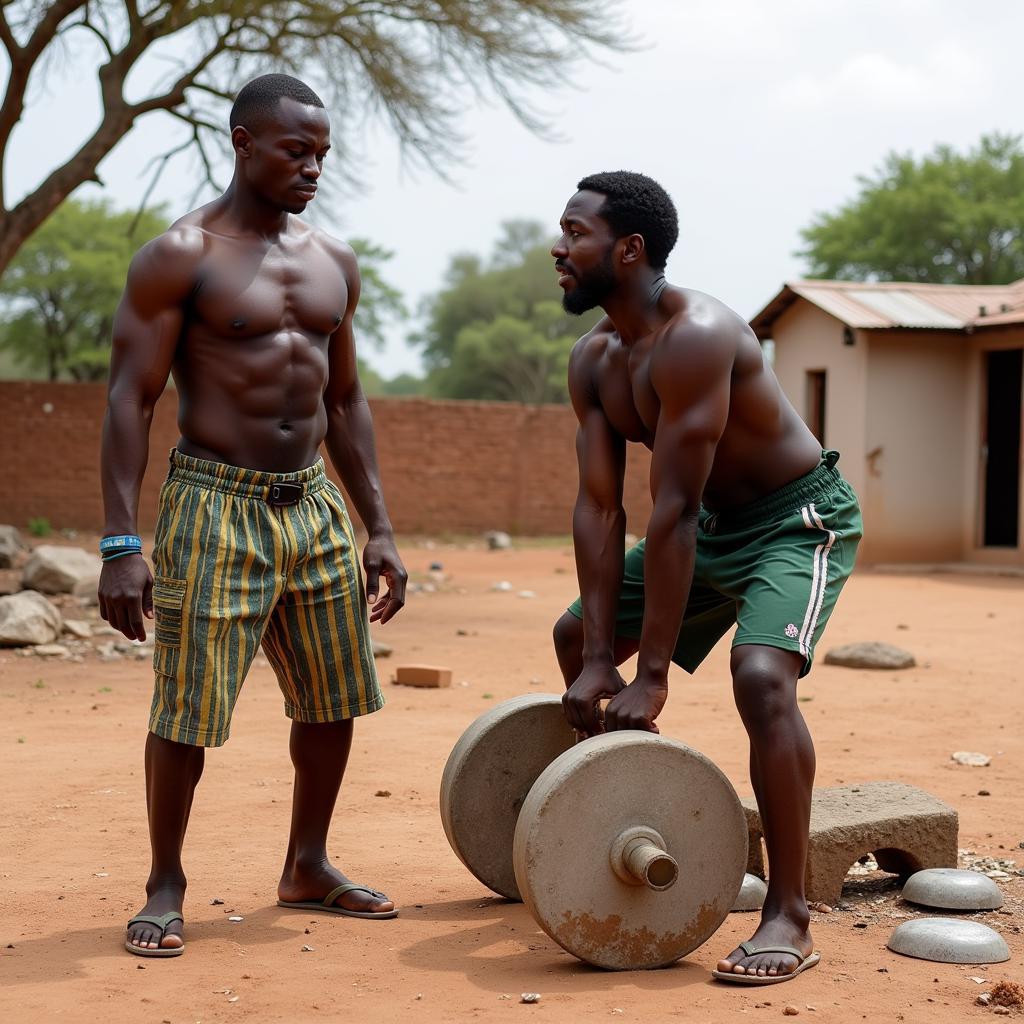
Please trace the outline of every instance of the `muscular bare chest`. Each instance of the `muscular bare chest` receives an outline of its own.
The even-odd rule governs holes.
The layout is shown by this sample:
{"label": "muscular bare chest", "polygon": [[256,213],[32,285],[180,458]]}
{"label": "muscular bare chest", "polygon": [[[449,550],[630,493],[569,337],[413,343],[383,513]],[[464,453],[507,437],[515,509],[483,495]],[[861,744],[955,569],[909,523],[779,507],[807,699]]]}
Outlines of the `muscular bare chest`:
{"label": "muscular bare chest", "polygon": [[315,244],[307,243],[301,246],[271,247],[263,252],[225,243],[212,253],[204,267],[193,304],[194,316],[216,335],[226,338],[252,338],[280,332],[298,331],[312,336],[327,337],[340,325],[348,300],[345,278],[336,262]]}
{"label": "muscular bare chest", "polygon": [[608,355],[599,377],[599,392],[603,409],[614,429],[629,441],[642,443],[649,447],[653,446],[660,409],[660,402],[650,380],[650,352],[632,354],[625,350]]}

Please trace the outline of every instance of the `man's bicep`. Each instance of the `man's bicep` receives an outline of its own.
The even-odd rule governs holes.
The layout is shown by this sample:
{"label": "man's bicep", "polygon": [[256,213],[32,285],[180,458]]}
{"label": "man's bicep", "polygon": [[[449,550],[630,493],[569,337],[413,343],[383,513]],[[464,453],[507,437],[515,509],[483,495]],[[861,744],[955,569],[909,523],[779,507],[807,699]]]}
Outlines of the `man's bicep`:
{"label": "man's bicep", "polygon": [[622,505],[625,462],[625,441],[613,429],[600,408],[591,407],[582,418],[577,434],[577,455],[579,466],[579,497],[582,502],[603,510],[619,510]]}
{"label": "man's bicep", "polygon": [[150,396],[159,395],[166,383],[184,324],[185,306],[190,290],[190,280],[183,275],[180,268],[167,265],[160,260],[161,252],[151,244],[138,253],[130,266],[125,289],[115,315],[112,328],[111,392],[125,388]]}
{"label": "man's bicep", "polygon": [[674,495],[689,507],[698,505],[713,464],[716,450],[728,420],[731,394],[731,358],[728,347],[710,337],[678,349],[675,359],[669,359],[659,370],[655,384],[661,404],[651,469],[652,493],[654,497]]}
{"label": "man's bicep", "polygon": [[674,500],[690,511],[699,507],[704,488],[713,466],[716,451],[728,414],[727,396],[723,409],[721,401],[706,401],[676,417],[667,416],[663,409],[658,425],[650,472],[651,492],[654,500]]}
{"label": "man's bicep", "polygon": [[344,313],[340,324],[330,337],[328,345],[328,361],[329,375],[325,398],[329,409],[347,400],[359,383],[354,328],[354,320],[361,290],[361,280],[356,256],[351,249],[334,239],[328,239],[332,253],[343,274],[346,292]]}

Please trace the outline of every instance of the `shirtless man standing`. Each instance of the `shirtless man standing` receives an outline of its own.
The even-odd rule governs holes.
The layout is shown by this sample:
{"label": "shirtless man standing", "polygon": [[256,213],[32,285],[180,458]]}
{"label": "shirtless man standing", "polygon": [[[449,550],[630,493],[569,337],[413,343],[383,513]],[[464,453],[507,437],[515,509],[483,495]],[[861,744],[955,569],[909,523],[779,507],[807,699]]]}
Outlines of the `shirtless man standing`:
{"label": "shirtless man standing", "polygon": [[[581,597],[556,623],[555,648],[567,688],[563,703],[570,723],[584,736],[615,729],[658,730],[655,721],[667,699],[670,661],[692,673],[727,629],[739,622],[732,644],[731,668],[735,700],[750,740],[750,773],[764,828],[770,868],[769,892],[755,936],[718,963],[716,978],[758,984],[787,980],[819,961],[811,940],[804,876],[815,760],[812,742],[797,703],[797,680],[810,670],[813,652],[854,561],[862,527],[856,497],[835,467],[839,453],[824,451],[784,396],[753,334],[739,316],[709,295],[668,285],[663,270],[678,233],[675,207],[663,189],[644,175],[618,171],[584,178],[561,216],[561,236],[552,250],[566,311],[578,314],[600,305],[607,315],[573,347],[568,382],[578,421],[579,490],[572,526]],[[624,554],[623,480],[626,441],[640,442],[652,451],[650,486],[654,504],[645,540]],[[636,678],[627,685],[615,667],[638,653]],[[598,701],[611,698],[601,718]]]}
{"label": "shirtless man standing", "polygon": [[[278,893],[280,905],[364,917],[393,917],[398,912],[384,894],[350,881],[327,860],[326,836],[352,742],[353,718],[382,707],[366,620],[386,622],[403,607],[406,581],[381,492],[370,413],[357,377],[352,325],[361,282],[352,249],[297,219],[314,196],[329,146],[329,118],[317,94],[293,77],[274,74],[254,79],[239,92],[229,117],[236,170],[225,194],[182,219],[136,254],[114,325],[108,409],[103,432],[102,477],[106,522],[99,596],[101,615],[130,639],[146,639],[145,618],[155,617],[155,688],[145,760],[152,863],[144,908],[128,924],[125,948],[140,956],[181,955],[185,879],[180,854],[206,748],[226,742],[234,700],[260,644],[276,672],[292,722],[290,750],[296,774],[290,836]],[[161,494],[151,576],[135,523],[153,410],[171,373],[178,389],[180,435]],[[341,494],[327,478],[317,450],[323,441],[367,528],[364,595],[353,531]],[[388,588],[378,600],[381,576]]]}

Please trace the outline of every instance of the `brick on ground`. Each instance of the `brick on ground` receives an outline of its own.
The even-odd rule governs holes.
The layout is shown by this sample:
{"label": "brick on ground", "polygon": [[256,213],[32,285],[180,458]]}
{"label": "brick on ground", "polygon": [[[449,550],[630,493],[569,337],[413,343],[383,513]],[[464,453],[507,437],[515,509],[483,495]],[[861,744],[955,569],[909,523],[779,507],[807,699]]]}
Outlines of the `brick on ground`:
{"label": "brick on ground", "polygon": [[396,668],[393,680],[394,684],[428,688],[437,688],[450,687],[452,682],[452,670],[444,667],[421,665],[405,665]]}

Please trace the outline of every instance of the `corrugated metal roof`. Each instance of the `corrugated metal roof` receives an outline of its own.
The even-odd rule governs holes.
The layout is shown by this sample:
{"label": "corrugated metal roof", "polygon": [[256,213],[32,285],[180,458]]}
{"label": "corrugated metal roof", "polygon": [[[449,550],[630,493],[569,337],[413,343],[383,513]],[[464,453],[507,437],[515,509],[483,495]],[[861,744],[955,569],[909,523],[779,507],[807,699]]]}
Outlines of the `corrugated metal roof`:
{"label": "corrugated metal roof", "polygon": [[878,291],[865,289],[859,289],[848,293],[853,299],[887,319],[890,323],[908,327],[933,327],[956,328],[962,326],[962,321],[939,308],[925,299],[907,290]]}
{"label": "corrugated metal roof", "polygon": [[987,286],[922,284],[898,282],[871,283],[817,280],[802,280],[787,282],[782,289],[749,323],[760,338],[770,337],[774,321],[798,297],[802,297],[853,328],[870,329],[904,328],[953,330],[1024,323],[1024,279],[1013,284]]}

